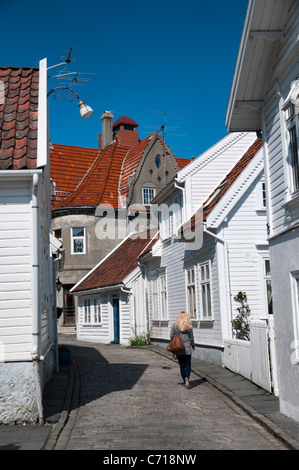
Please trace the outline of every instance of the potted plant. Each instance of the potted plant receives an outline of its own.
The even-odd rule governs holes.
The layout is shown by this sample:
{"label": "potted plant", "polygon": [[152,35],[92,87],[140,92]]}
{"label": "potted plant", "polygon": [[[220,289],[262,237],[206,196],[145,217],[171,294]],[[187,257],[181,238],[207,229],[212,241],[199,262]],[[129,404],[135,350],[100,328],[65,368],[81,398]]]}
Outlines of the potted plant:
{"label": "potted plant", "polygon": [[67,346],[63,344],[58,346],[59,362],[59,363],[64,364],[66,364],[70,362],[71,358],[71,349]]}

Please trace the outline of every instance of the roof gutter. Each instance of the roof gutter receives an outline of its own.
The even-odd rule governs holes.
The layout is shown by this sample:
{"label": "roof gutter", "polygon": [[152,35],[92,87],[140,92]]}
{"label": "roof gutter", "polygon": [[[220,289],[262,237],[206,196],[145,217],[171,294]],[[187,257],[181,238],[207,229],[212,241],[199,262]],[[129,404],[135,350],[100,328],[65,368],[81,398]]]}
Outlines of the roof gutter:
{"label": "roof gutter", "polygon": [[121,289],[123,286],[123,284],[114,284],[116,285],[109,286],[105,286],[92,289],[78,291],[76,292],[71,290],[70,292],[74,295],[87,295],[105,291],[111,291],[117,289]]}
{"label": "roof gutter", "polygon": [[238,53],[231,89],[228,105],[225,121],[226,127],[229,133],[230,131],[230,126],[232,115],[236,100],[236,95],[243,63],[245,54],[246,45],[248,40],[255,4],[255,0],[249,0],[246,14],[245,19],[244,26]]}

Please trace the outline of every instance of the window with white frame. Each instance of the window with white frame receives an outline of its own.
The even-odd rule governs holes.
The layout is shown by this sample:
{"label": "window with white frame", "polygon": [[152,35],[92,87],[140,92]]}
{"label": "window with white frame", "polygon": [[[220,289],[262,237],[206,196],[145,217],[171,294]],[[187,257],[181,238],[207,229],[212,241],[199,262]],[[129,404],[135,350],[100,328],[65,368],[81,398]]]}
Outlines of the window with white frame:
{"label": "window with white frame", "polygon": [[100,325],[102,322],[101,307],[100,299],[98,298],[93,298],[91,299],[86,299],[84,300],[83,309],[83,321],[84,325],[95,325],[93,326]]}
{"label": "window with white frame", "polygon": [[299,146],[299,115],[298,117],[299,109],[299,83],[297,79],[293,84],[291,91],[282,109],[285,111],[286,121],[286,125],[288,133],[288,148],[289,160],[291,167],[292,177],[291,179],[292,191],[295,192],[299,191],[299,156],[298,152]]}
{"label": "window with white frame", "polygon": [[163,320],[167,319],[167,290],[166,277],[166,273],[164,271],[159,277],[160,285],[160,289],[161,309],[161,319]]}
{"label": "window with white frame", "polygon": [[294,341],[291,346],[293,350],[292,357],[292,363],[299,364],[299,272],[292,274],[292,293],[293,313],[294,335]]}
{"label": "window with white frame", "polygon": [[152,315],[154,320],[157,319],[158,319],[158,280],[157,275],[154,275],[151,282],[152,286]]}
{"label": "window with white frame", "polygon": [[83,227],[78,227],[74,228],[71,228],[71,253],[74,254],[84,254],[85,252],[85,228]]}
{"label": "window with white frame", "polygon": [[261,189],[262,203],[262,207],[265,208],[266,208],[267,204],[266,195],[266,186],[265,182],[262,182],[261,185]]}
{"label": "window with white frame", "polygon": [[90,299],[86,299],[85,301],[84,299],[84,323],[87,324],[91,324],[91,310]]}
{"label": "window with white frame", "polygon": [[287,114],[287,126],[289,134],[289,149],[291,160],[293,180],[292,182],[293,186],[293,191],[299,191],[299,165],[298,142],[299,131],[298,126],[298,114],[295,114],[295,106],[291,105],[288,109]]}
{"label": "window with white frame", "polygon": [[168,316],[167,299],[167,290],[166,273],[164,268],[163,270],[155,272],[151,274],[151,283],[152,305],[152,316],[153,320],[167,320]]}
{"label": "window with white frame", "polygon": [[153,187],[143,187],[142,190],[142,197],[143,205],[150,205],[151,202],[155,195],[155,188]]}
{"label": "window with white frame", "polygon": [[264,279],[266,292],[267,308],[267,313],[269,314],[273,314],[272,294],[271,277],[270,264],[270,260],[268,259],[264,259]]}
{"label": "window with white frame", "polygon": [[199,274],[200,296],[200,303],[201,317],[204,321],[212,318],[212,307],[211,290],[210,267],[209,262],[199,265]]}
{"label": "window with white frame", "polygon": [[187,296],[187,307],[188,315],[192,318],[196,318],[196,296],[195,275],[195,268],[193,267],[186,270],[186,274]]}
{"label": "window with white frame", "polygon": [[266,184],[264,180],[263,180],[261,181],[260,181],[256,188],[257,207],[257,211],[261,211],[266,210],[267,205],[266,192]]}
{"label": "window with white frame", "polygon": [[164,240],[176,234],[177,230],[178,230],[182,223],[183,199],[181,194],[179,194],[169,203],[164,203],[159,206],[159,212],[158,210],[160,232],[161,238]]}

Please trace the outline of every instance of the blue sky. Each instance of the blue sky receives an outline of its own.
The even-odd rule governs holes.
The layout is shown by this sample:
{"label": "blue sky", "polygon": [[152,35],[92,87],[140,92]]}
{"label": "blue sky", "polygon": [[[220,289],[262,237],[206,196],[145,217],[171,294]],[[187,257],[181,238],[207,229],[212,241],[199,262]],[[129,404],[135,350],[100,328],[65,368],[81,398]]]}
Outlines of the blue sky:
{"label": "blue sky", "polygon": [[[40,0],[27,1],[19,0],[1,0],[1,33],[4,42],[0,55],[0,65],[38,67],[39,61],[47,56],[48,67],[58,64],[71,48],[73,61],[68,65],[67,72],[80,72],[79,78],[91,80],[72,87],[94,110],[94,115],[85,121],[80,118],[77,103],[49,98],[50,139],[54,143],[96,148],[98,135],[101,131],[101,116],[105,109],[112,111],[115,120],[124,114],[138,122],[139,138],[144,139],[151,131],[160,129],[166,115],[166,141],[177,157],[198,156],[226,135],[225,116],[248,0],[154,0],[74,1],[48,2]],[[49,77],[49,90],[62,84]],[[63,67],[48,70],[49,75],[59,74]]]}

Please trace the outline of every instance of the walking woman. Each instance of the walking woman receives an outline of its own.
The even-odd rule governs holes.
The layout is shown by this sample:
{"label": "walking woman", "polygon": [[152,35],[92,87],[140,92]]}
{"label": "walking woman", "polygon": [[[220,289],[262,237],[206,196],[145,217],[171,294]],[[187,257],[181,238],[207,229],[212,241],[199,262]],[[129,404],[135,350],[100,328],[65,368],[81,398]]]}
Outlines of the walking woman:
{"label": "walking woman", "polygon": [[177,331],[178,331],[184,342],[184,350],[181,351],[178,356],[178,360],[179,362],[181,375],[184,382],[185,388],[190,388],[189,379],[191,372],[191,359],[192,353],[195,349],[193,330],[190,318],[184,310],[179,315],[176,321],[172,327],[170,335],[171,340]]}

